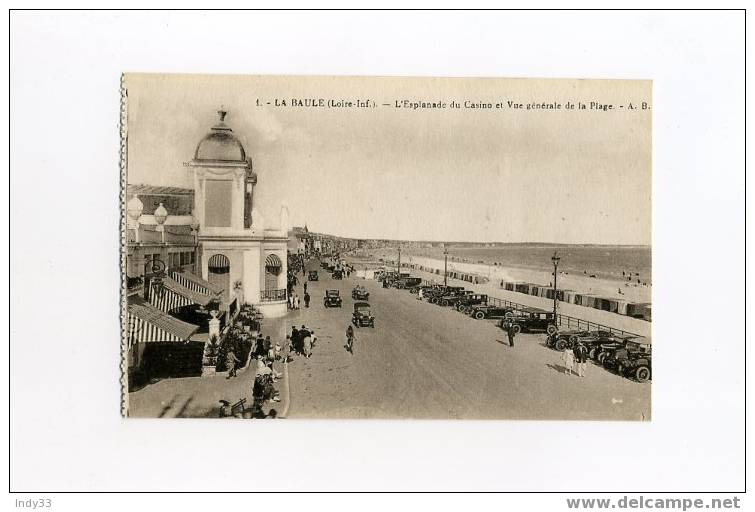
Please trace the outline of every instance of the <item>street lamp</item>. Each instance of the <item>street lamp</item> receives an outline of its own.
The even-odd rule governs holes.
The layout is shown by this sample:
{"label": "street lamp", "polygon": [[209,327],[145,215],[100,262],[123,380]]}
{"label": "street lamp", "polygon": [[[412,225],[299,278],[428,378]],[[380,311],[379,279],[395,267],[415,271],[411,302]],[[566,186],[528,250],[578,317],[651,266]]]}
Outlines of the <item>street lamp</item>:
{"label": "street lamp", "polygon": [[398,253],[397,272],[397,279],[400,278],[401,274],[400,266],[401,264],[401,246],[399,242],[398,249]]}
{"label": "street lamp", "polygon": [[156,257],[145,262],[144,269],[144,289],[145,299],[149,300],[151,296],[151,290],[154,285],[159,298],[162,297],[164,289],[163,288],[163,279],[166,268],[165,262]]}
{"label": "street lamp", "polygon": [[447,277],[448,273],[447,269],[448,251],[446,246],[444,244],[444,286],[447,286]]}
{"label": "street lamp", "polygon": [[129,228],[133,228],[135,231],[135,242],[139,244],[139,219],[143,212],[144,207],[142,201],[135,196],[130,200],[129,200],[126,206],[129,223]]}
{"label": "street lamp", "polygon": [[164,224],[168,216],[168,212],[163,203],[159,203],[158,207],[154,213],[154,217],[157,224],[156,230],[161,232],[161,240],[163,244],[165,243]]}
{"label": "street lamp", "polygon": [[554,289],[553,300],[553,305],[554,321],[556,321],[557,303],[557,270],[558,264],[561,258],[557,256],[557,252],[554,251],[554,255],[550,258],[553,263],[554,267],[553,291]]}

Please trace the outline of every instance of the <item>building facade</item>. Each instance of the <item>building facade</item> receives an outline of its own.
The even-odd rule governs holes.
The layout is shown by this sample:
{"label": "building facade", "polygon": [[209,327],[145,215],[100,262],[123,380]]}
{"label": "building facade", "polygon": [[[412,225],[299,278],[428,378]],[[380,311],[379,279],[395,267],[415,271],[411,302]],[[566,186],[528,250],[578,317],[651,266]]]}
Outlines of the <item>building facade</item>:
{"label": "building facade", "polygon": [[254,201],[254,188],[257,182],[257,176],[243,146],[225,122],[226,112],[220,110],[218,122],[198,144],[193,159],[187,163],[194,181],[194,216],[197,227],[197,237],[201,250],[197,267],[203,279],[224,288],[226,301],[257,305],[267,317],[283,316],[287,311],[286,302],[288,231],[286,209],[281,208],[280,223],[277,227],[267,227]]}

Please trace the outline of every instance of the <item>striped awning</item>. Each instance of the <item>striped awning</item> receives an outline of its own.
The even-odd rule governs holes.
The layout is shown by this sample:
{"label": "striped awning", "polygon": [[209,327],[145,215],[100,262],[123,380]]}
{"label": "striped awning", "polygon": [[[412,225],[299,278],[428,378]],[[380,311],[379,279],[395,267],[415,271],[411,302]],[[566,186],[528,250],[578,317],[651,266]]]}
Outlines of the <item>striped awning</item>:
{"label": "striped awning", "polygon": [[160,310],[138,297],[130,297],[127,308],[128,316],[127,338],[129,349],[134,343],[165,342],[180,342],[187,341],[200,327],[177,319]]}
{"label": "striped awning", "polygon": [[215,295],[220,294],[224,291],[223,287],[208,281],[188,271],[175,270],[171,270],[169,274],[176,281],[187,288],[197,292],[209,295]]}
{"label": "striped awning", "polygon": [[161,279],[161,286],[159,286],[153,281],[150,286],[150,302],[153,306],[166,313],[178,307],[194,304],[198,304],[202,306],[206,306],[211,302],[219,299],[215,296],[199,292],[182,285],[171,277],[166,276]]}
{"label": "striped awning", "polygon": [[220,254],[215,254],[209,258],[208,263],[208,271],[215,273],[228,273],[230,269],[230,261],[226,255]]}
{"label": "striped awning", "polygon": [[265,267],[270,268],[280,268],[282,267],[282,263],[280,259],[277,255],[273,254],[271,254],[266,257],[265,263]]}

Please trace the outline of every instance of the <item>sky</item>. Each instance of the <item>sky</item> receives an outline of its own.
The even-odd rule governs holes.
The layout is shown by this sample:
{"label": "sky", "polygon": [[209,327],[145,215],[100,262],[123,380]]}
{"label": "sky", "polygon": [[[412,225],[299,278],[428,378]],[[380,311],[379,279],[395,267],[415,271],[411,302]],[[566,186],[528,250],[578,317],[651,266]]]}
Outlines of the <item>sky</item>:
{"label": "sky", "polygon": [[[198,143],[215,123],[221,105],[227,112],[226,121],[251,157],[258,177],[254,200],[269,226],[277,224],[282,204],[288,207],[291,225],[306,225],[313,231],[348,237],[446,241],[585,243],[651,245],[651,113],[640,108],[642,101],[651,104],[651,81],[454,78],[286,77],[130,74],[124,79],[128,94],[128,183],[193,187],[188,163]],[[396,109],[400,101],[491,103],[494,108]],[[344,107],[322,108],[291,106],[291,99],[371,101],[368,108]],[[509,103],[562,103],[561,110],[509,109]],[[615,105],[613,110],[589,109],[590,102]],[[562,108],[568,102],[587,104],[585,110]]]}

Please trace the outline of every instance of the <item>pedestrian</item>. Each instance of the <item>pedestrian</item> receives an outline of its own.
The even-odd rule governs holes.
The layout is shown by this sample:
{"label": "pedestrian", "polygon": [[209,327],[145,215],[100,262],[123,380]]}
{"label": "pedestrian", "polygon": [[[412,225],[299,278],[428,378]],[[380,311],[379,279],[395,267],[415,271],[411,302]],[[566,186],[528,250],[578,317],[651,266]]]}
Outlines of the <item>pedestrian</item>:
{"label": "pedestrian", "polygon": [[265,340],[263,342],[263,348],[265,357],[268,357],[272,348],[272,344],[270,336],[266,336]]}
{"label": "pedestrian", "polygon": [[568,347],[562,352],[562,361],[567,372],[571,375],[574,373],[574,359],[575,361],[574,354],[572,348]]}
{"label": "pedestrian", "polygon": [[300,300],[298,294],[295,294],[294,297],[294,309],[299,310],[300,308]]}
{"label": "pedestrian", "polygon": [[219,412],[219,417],[221,418],[232,417],[232,408],[229,402],[225,400],[220,400],[219,402],[221,405]]}
{"label": "pedestrian", "polygon": [[292,289],[289,289],[288,298],[289,298],[288,303],[289,309],[294,309],[294,295],[293,297]]}
{"label": "pedestrian", "polygon": [[347,342],[346,347],[349,352],[353,354],[354,332],[353,328],[351,324],[349,324],[346,331]]}
{"label": "pedestrian", "polygon": [[307,333],[302,339],[302,348],[303,354],[306,358],[310,358],[312,353],[312,338],[311,333],[307,332]]}
{"label": "pedestrian", "polygon": [[419,288],[418,293],[418,300],[423,300],[424,297],[424,293],[423,288]]}
{"label": "pedestrian", "polygon": [[228,370],[228,374],[227,379],[237,376],[236,371],[236,364],[241,362],[236,356],[233,349],[229,349],[226,355],[226,365]]}
{"label": "pedestrian", "polygon": [[585,372],[588,352],[586,347],[579,339],[575,344],[573,351],[577,369],[577,373],[579,377],[585,377]]}
{"label": "pedestrian", "polygon": [[309,306],[311,298],[306,290],[304,296],[305,308],[309,308]]}
{"label": "pedestrian", "polygon": [[291,346],[291,339],[290,335],[287,335],[282,351],[282,361],[285,363],[291,362],[294,358],[290,358]]}
{"label": "pedestrian", "polygon": [[516,335],[516,331],[514,327],[514,323],[512,322],[508,322],[506,330],[508,337],[510,347],[514,347],[514,339]]}
{"label": "pedestrian", "polygon": [[260,357],[265,355],[266,353],[265,342],[264,338],[261,337],[263,336],[259,336],[256,341],[256,345],[254,351],[255,358],[256,357]]}
{"label": "pedestrian", "polygon": [[291,346],[295,354],[298,352],[298,344],[299,334],[298,330],[296,326],[292,326],[292,332],[290,338],[291,342]]}

